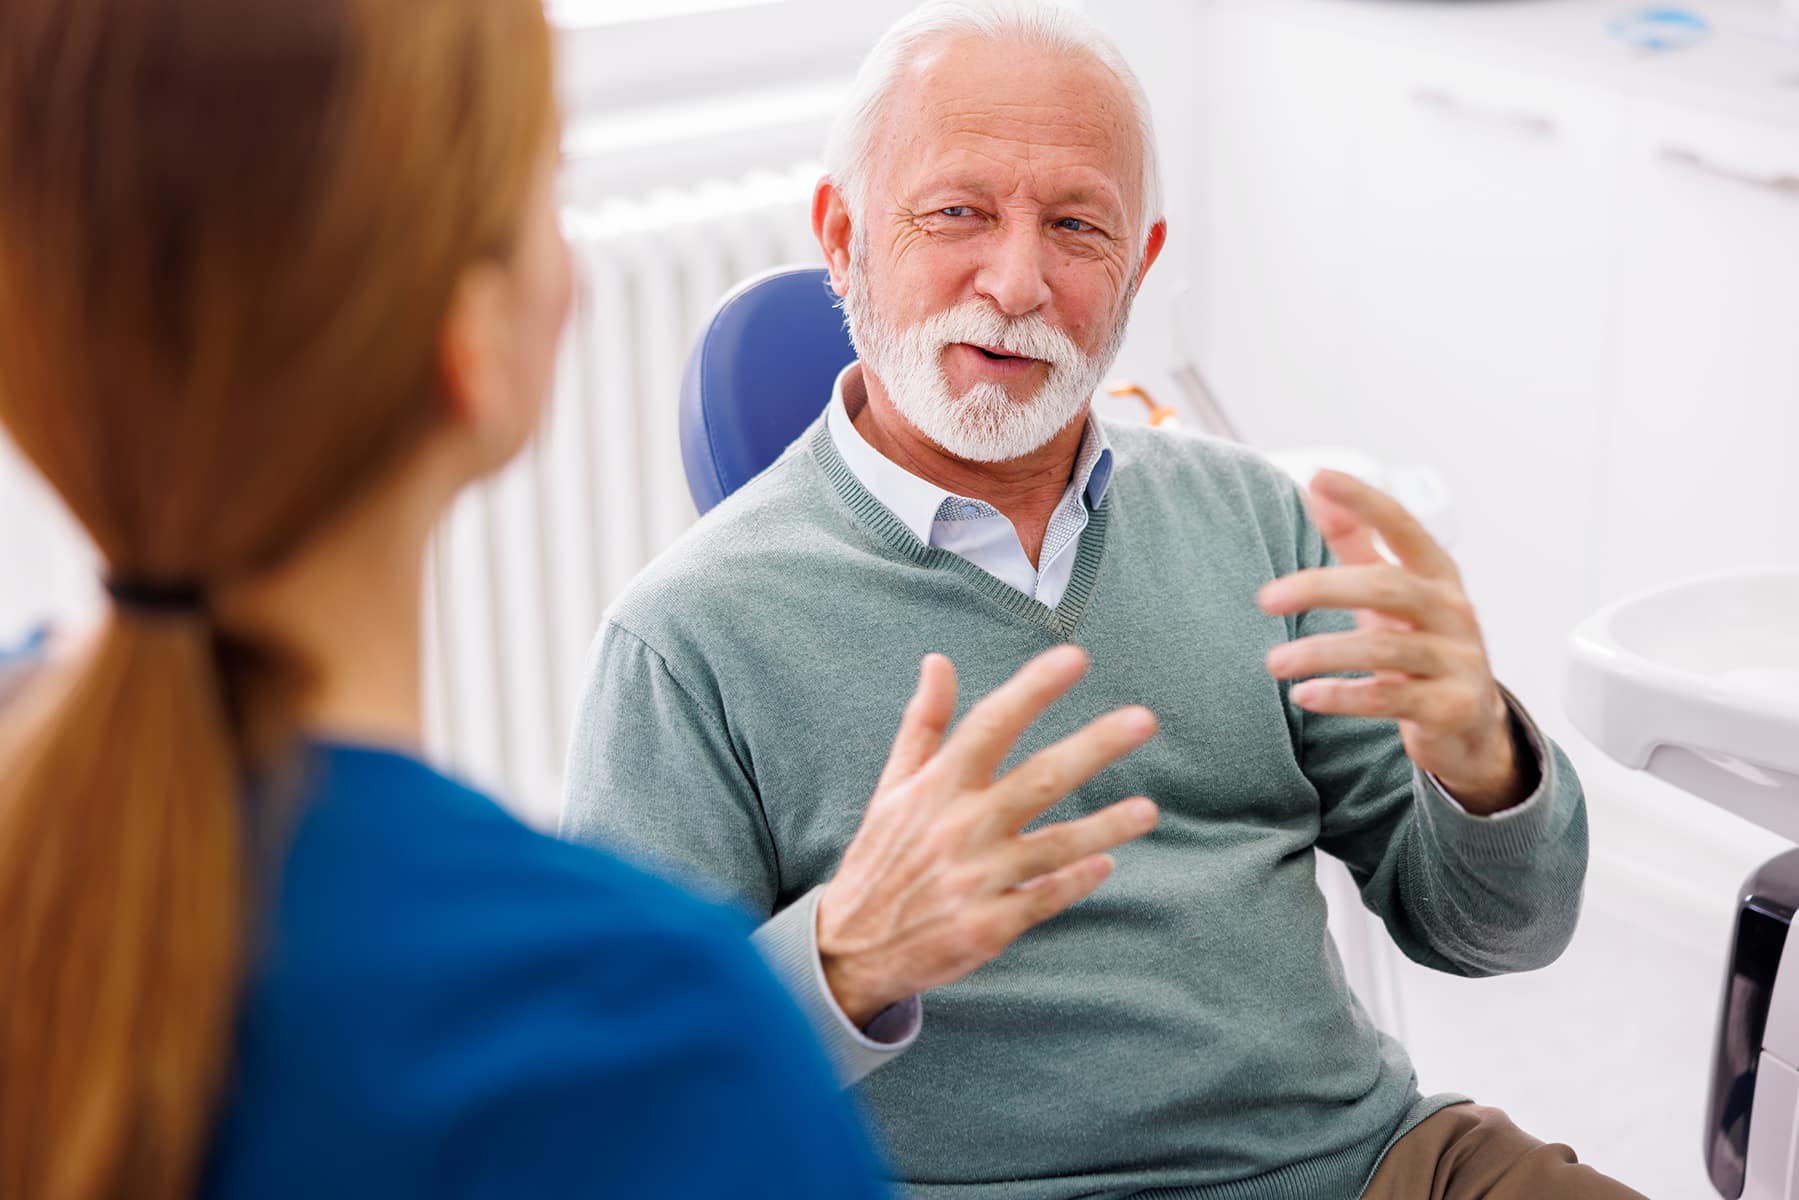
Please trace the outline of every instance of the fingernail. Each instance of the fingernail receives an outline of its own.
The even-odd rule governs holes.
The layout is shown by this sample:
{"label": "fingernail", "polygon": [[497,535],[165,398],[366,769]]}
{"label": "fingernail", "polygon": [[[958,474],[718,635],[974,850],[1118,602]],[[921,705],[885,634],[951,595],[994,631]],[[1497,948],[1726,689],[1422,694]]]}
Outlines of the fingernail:
{"label": "fingernail", "polygon": [[1293,702],[1302,705],[1311,701],[1318,695],[1319,689],[1315,683],[1308,682],[1295,685],[1290,694]]}
{"label": "fingernail", "polygon": [[1130,727],[1134,732],[1146,734],[1154,732],[1158,725],[1158,719],[1152,710],[1142,706],[1136,706],[1129,710],[1130,718]]}
{"label": "fingernail", "polygon": [[1140,825],[1147,829],[1153,827],[1159,819],[1159,810],[1156,804],[1146,798],[1139,798],[1130,802],[1130,815],[1134,824]]}
{"label": "fingernail", "polygon": [[1270,671],[1278,673],[1285,668],[1291,657],[1284,645],[1272,648],[1265,658],[1265,664]]}

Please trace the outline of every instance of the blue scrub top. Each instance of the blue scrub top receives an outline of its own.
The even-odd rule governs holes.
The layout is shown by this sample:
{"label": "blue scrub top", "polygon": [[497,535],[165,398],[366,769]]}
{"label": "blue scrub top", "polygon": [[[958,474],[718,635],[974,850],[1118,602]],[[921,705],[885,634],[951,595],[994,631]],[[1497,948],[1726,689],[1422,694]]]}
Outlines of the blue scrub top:
{"label": "blue scrub top", "polygon": [[769,1197],[844,1200],[887,1195],[864,1131],[799,1013],[748,944],[743,918],[705,904],[609,856],[528,831],[491,801],[400,753],[342,745],[313,745],[280,854],[239,1022],[235,1068],[217,1127],[202,1195],[217,1200],[496,1197]]}

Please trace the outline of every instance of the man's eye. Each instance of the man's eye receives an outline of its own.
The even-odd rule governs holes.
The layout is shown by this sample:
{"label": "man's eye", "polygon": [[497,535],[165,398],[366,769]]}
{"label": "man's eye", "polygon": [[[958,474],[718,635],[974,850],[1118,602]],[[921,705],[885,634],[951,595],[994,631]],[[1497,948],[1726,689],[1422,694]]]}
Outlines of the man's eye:
{"label": "man's eye", "polygon": [[971,215],[973,210],[970,206],[960,205],[955,205],[946,207],[940,210],[940,214],[949,217],[958,217]]}
{"label": "man's eye", "polygon": [[1092,225],[1080,219],[1070,217],[1061,219],[1056,222],[1056,227],[1062,229],[1074,232],[1084,232],[1094,229]]}

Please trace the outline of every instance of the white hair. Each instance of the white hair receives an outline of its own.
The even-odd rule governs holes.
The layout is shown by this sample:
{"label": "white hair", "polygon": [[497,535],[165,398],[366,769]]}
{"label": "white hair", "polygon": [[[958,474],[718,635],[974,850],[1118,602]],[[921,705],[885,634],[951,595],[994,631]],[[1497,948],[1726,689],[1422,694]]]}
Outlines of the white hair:
{"label": "white hair", "polygon": [[1140,226],[1135,232],[1139,244],[1164,213],[1155,136],[1147,97],[1137,78],[1111,39],[1083,16],[1048,0],[930,0],[900,19],[882,37],[862,62],[848,100],[832,127],[825,150],[826,169],[833,183],[842,191],[858,223],[863,212],[869,169],[888,98],[920,54],[936,41],[964,34],[992,41],[1016,41],[1050,50],[1090,56],[1117,77],[1129,99],[1141,143]]}

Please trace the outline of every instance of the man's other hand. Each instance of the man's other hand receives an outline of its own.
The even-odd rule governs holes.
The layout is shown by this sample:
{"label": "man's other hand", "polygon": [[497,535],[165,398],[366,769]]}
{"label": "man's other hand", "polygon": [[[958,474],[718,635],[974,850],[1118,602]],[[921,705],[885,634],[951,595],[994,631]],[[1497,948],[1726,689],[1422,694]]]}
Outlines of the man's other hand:
{"label": "man's other hand", "polygon": [[[1367,671],[1361,678],[1310,678],[1292,688],[1291,701],[1309,711],[1397,719],[1407,755],[1471,812],[1489,814],[1522,802],[1535,785],[1533,761],[1519,753],[1507,704],[1489,666],[1481,630],[1454,561],[1405,508],[1389,496],[1345,473],[1321,470],[1311,485],[1308,507],[1340,565],[1296,571],[1262,587],[1257,600],[1267,613],[1290,614],[1317,608],[1355,609],[1355,631],[1313,635],[1273,647],[1266,661],[1270,673],[1284,679]],[[1398,561],[1389,563],[1376,549],[1377,533]]]}
{"label": "man's other hand", "polygon": [[1106,714],[997,779],[996,773],[1023,732],[1084,675],[1088,659],[1078,647],[1062,646],[1040,655],[972,708],[945,742],[956,699],[955,672],[947,657],[929,655],[860,828],[819,902],[817,937],[826,980],[843,1012],[860,1027],[893,1002],[961,978],[995,958],[1022,933],[1086,897],[1110,875],[1113,864],[1105,852],[1154,828],[1157,807],[1145,797],[1128,798],[1086,817],[1025,832],[1023,826],[1153,735],[1157,724],[1151,711],[1134,705]]}

